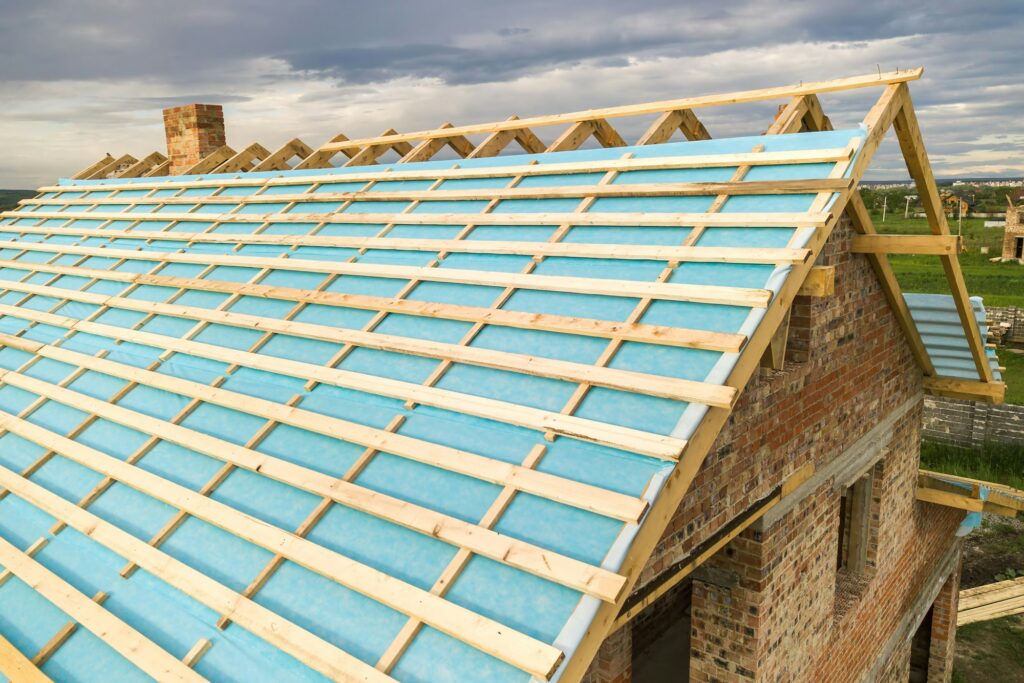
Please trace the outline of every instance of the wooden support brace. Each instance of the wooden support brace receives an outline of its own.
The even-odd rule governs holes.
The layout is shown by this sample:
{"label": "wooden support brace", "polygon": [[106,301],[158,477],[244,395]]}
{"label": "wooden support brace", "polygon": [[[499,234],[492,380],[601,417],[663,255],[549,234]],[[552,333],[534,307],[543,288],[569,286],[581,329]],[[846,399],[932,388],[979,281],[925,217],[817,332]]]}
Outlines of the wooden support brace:
{"label": "wooden support brace", "polygon": [[993,381],[989,382],[952,378],[926,377],[924,381],[924,388],[926,392],[934,395],[972,400],[981,400],[993,403],[1000,403],[1004,401],[1006,387],[1005,383]]}
{"label": "wooden support brace", "polygon": [[126,154],[110,161],[105,165],[98,167],[89,175],[84,178],[89,180],[106,178],[117,171],[117,169],[123,166],[129,166],[139,162],[136,158],[128,154]]}
{"label": "wooden support brace", "polygon": [[249,171],[254,164],[270,156],[270,152],[258,142],[255,142],[244,149],[226,160],[212,171],[218,173],[228,173]]}
{"label": "wooden support brace", "polygon": [[962,251],[962,240],[960,236],[954,235],[893,235],[874,234],[870,235],[858,235],[853,238],[850,250],[855,253],[888,254],[945,255],[956,255]]}
{"label": "wooden support brace", "polygon": [[254,166],[251,171],[284,170],[289,169],[288,161],[294,157],[299,157],[300,163],[315,153],[314,150],[299,138],[293,138]]}
{"label": "wooden support brace", "polygon": [[118,178],[134,178],[143,176],[153,169],[169,161],[166,156],[158,151],[154,151],[150,155],[130,166],[120,173],[114,176]]}
{"label": "wooden support brace", "polygon": [[0,672],[8,679],[14,683],[52,683],[52,679],[45,674],[27,657],[16,648],[4,637],[0,635]]}
{"label": "wooden support brace", "polygon": [[91,177],[99,170],[110,165],[115,160],[110,154],[106,154],[104,157],[74,174],[70,179],[86,179]]}
{"label": "wooden support brace", "polygon": [[783,321],[778,328],[772,338],[762,358],[761,367],[773,370],[780,371],[784,369],[785,356],[789,331],[791,312],[791,308],[785,315]]}
{"label": "wooden support brace", "polygon": [[183,172],[182,175],[192,175],[208,173],[212,173],[220,165],[235,155],[235,151],[226,144],[211,153],[207,156]]}
{"label": "wooden support brace", "polygon": [[819,298],[832,296],[835,291],[835,266],[814,266],[810,270],[799,290],[797,295]]}

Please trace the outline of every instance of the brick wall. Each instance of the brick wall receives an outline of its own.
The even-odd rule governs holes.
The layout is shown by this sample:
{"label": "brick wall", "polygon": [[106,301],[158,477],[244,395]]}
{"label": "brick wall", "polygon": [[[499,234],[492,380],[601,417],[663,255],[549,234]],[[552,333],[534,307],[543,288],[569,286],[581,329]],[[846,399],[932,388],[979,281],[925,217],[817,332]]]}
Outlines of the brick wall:
{"label": "brick wall", "polygon": [[988,443],[1003,443],[1024,445],[1024,406],[1005,404],[994,404],[949,398],[925,396],[922,436],[927,440],[963,446],[978,446]]}
{"label": "brick wall", "polygon": [[955,654],[956,621],[960,586],[960,561],[951,576],[946,580],[933,605],[931,639],[928,673],[928,681],[947,681],[951,677]]}
{"label": "brick wall", "polygon": [[[713,558],[708,565],[739,576],[739,586],[724,588],[694,580],[692,594],[691,681],[849,680],[853,673],[872,665],[901,617],[901,607],[915,598],[934,559],[949,548],[962,513],[916,503],[913,493],[918,465],[921,413],[918,405],[897,422],[877,475],[872,554],[882,559],[868,578],[841,585],[841,616],[837,618],[836,538],[838,526],[838,494],[833,481],[826,481],[771,527],[746,531]],[[921,377],[869,264],[862,256],[849,254],[850,227],[844,221],[838,226],[817,263],[836,266],[836,295],[824,299],[798,298],[793,308],[786,368],[780,372],[764,371],[751,380],[640,578],[638,587],[644,586],[810,461],[820,470],[890,414],[921,397]],[[625,657],[626,653],[612,646],[601,655]],[[605,683],[592,667],[589,681]],[[648,624],[658,622],[657,616],[645,615]]]}
{"label": "brick wall", "polygon": [[169,159],[171,163],[170,174],[174,175],[183,173],[214,151],[226,144],[226,138],[223,111],[220,105],[191,104],[163,110],[163,114]]}
{"label": "brick wall", "polygon": [[1009,207],[1006,213],[1002,258],[1007,259],[1014,259],[1016,251],[1016,240],[1024,236],[1024,221],[1021,214],[1024,212],[1020,207]]}
{"label": "brick wall", "polygon": [[1024,309],[1014,306],[1006,307],[986,307],[986,317],[992,321],[989,333],[996,343],[1017,342],[1024,340]]}

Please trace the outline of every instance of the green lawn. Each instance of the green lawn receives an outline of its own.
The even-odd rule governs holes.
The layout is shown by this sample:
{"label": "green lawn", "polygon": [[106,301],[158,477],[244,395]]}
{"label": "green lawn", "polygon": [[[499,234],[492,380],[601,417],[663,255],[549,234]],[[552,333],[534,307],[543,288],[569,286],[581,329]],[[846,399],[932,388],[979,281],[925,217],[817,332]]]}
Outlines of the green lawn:
{"label": "green lawn", "polygon": [[1005,400],[1009,404],[1024,405],[1024,352],[1004,348],[996,350],[1000,360],[1000,365],[1007,368],[1002,374],[1003,381],[1007,384]]}
{"label": "green lawn", "polygon": [[[966,251],[959,256],[969,295],[983,296],[986,306],[1024,306],[1024,267],[1016,263],[992,263],[989,259],[1001,255],[1003,228],[983,228],[984,219],[963,219],[963,229]],[[894,255],[889,257],[902,289],[909,292],[948,293],[949,289],[940,260],[933,256],[916,256]],[[929,234],[927,219],[888,215],[885,223],[881,222],[880,212],[871,211],[878,232],[896,234]],[[952,221],[950,227],[954,233],[957,229],[956,222]],[[988,246],[989,254],[981,254],[981,248]]]}
{"label": "green lawn", "polygon": [[921,445],[921,467],[925,469],[1002,484],[1024,490],[1024,446],[1019,445],[991,443],[977,448],[969,448],[924,441]]}

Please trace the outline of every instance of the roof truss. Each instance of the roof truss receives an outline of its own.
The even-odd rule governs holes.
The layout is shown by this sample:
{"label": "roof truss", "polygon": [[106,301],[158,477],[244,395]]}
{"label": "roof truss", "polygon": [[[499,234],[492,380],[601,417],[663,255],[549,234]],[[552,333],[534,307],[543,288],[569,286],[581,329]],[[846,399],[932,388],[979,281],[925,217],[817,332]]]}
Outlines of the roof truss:
{"label": "roof truss", "polygon": [[[216,225],[299,221],[286,212],[238,213],[231,204],[295,203],[286,186],[337,181],[336,175],[248,179],[246,170],[282,170],[298,157],[297,168],[324,168],[339,154],[352,166],[373,163],[392,150],[405,162],[428,160],[446,146],[465,158],[496,155],[514,142],[529,152],[576,149],[591,137],[607,148],[627,144],[609,121],[626,116],[658,114],[638,144],[659,144],[679,130],[690,140],[710,137],[692,109],[790,96],[769,134],[831,128],[814,93],[882,85],[885,91],[865,119],[866,137],[854,161],[853,147],[807,152],[764,152],[761,145],[746,153],[705,157],[631,159],[628,153],[612,161],[518,166],[508,187],[488,194],[437,189],[445,179],[502,177],[509,169],[388,170],[385,180],[428,180],[430,189],[369,193],[383,172],[349,173],[344,180],[366,184],[358,190],[317,195],[338,203],[401,200],[417,205],[439,199],[487,198],[487,208],[476,214],[303,214],[302,222],[387,225],[373,238],[309,236],[298,241],[308,245],[458,253],[475,225],[529,225],[543,220],[560,226],[546,242],[525,246],[505,239],[474,243],[473,253],[533,255],[520,273],[496,273],[449,268],[389,266],[290,259],[292,270],[329,274],[314,290],[94,269],[63,263],[32,263],[35,273],[225,293],[232,302],[243,296],[273,296],[301,305],[324,302],[377,312],[359,334],[292,321],[293,312],[280,321],[170,303],[152,305],[119,296],[76,294],[26,280],[8,287],[14,292],[195,321],[198,330],[208,323],[328,338],[345,346],[326,368],[257,354],[266,336],[246,350],[229,351],[188,337],[178,339],[6,305],[0,309],[44,325],[81,331],[299,378],[310,388],[322,383],[359,390],[359,377],[335,367],[356,348],[394,349],[442,361],[422,386],[378,379],[373,391],[414,404],[436,406],[545,432],[550,440],[566,436],[679,462],[652,508],[641,500],[547,475],[536,469],[547,447],[539,446],[513,467],[397,435],[402,419],[376,430],[306,414],[301,408],[267,405],[219,387],[190,383],[99,357],[81,358],[66,349],[4,334],[1,344],[56,360],[98,368],[132,384],[172,389],[191,400],[179,416],[150,424],[153,434],[220,459],[224,465],[195,498],[138,474],[129,465],[146,454],[147,445],[128,458],[128,468],[65,437],[56,438],[25,419],[34,408],[4,419],[3,427],[48,448],[38,462],[21,474],[0,470],[0,484],[48,510],[64,525],[101,529],[96,539],[126,557],[125,573],[167,562],[159,547],[189,514],[276,548],[284,546],[241,593],[217,584],[190,591],[207,604],[230,600],[235,610],[221,609],[221,627],[233,620],[259,630],[265,619],[249,603],[286,559],[296,561],[392,605],[409,619],[374,668],[340,660],[297,626],[273,641],[288,652],[300,653],[327,675],[339,675],[330,662],[374,680],[390,671],[425,623],[532,674],[546,679],[557,671],[564,652],[447,603],[445,593],[476,553],[580,590],[602,601],[595,622],[559,674],[564,681],[578,680],[618,615],[620,607],[760,359],[777,339],[793,299],[807,283],[828,284],[812,264],[844,210],[862,235],[875,234],[855,187],[883,137],[896,120],[916,182],[933,186],[905,82],[921,76],[919,70],[780,88],[465,126],[350,140],[341,133],[315,151],[296,138],[274,152],[254,144],[237,153],[226,147],[201,162],[197,173],[233,172],[237,178],[152,183],[152,192],[205,187],[256,187],[252,197],[214,196],[208,204],[224,206],[224,211],[200,216]],[[363,567],[344,564],[304,538],[338,499],[412,529],[438,528],[459,550],[430,592],[388,582],[385,594]],[[493,528],[519,491],[643,525],[618,575],[526,544],[505,547]],[[470,525],[412,509],[396,510],[385,496],[367,497],[352,481],[382,449],[499,485],[502,492],[478,524]],[[695,225],[680,247],[652,247],[632,257],[669,260],[656,282],[634,285],[588,278],[553,278],[533,271],[549,256],[612,256],[562,239],[574,225]],[[249,523],[205,499],[235,468],[254,469],[323,496],[323,501],[293,532],[282,535]],[[613,387],[707,405],[700,427],[689,441],[604,424],[574,415],[593,387]],[[543,411],[478,397],[472,400],[434,386],[454,361],[572,381],[577,387],[560,411]],[[358,435],[365,452],[340,481],[334,484],[255,452],[255,446],[276,423]],[[611,363],[625,342],[637,339],[667,345],[743,352],[724,387],[618,370]],[[627,214],[590,211],[598,198],[642,194],[644,187],[614,185],[619,173],[660,168],[734,167],[726,182],[660,184],[656,196],[715,195],[703,214]],[[180,512],[147,543],[130,544],[88,516],[86,506],[115,481],[129,481],[176,506]],[[513,352],[485,352],[468,345],[486,325],[569,331],[606,340],[604,350],[592,365],[557,362]],[[116,237],[105,225],[126,215],[102,210],[102,205],[128,205],[134,220],[196,221],[179,196],[118,198],[116,193],[139,185],[104,183],[115,194],[107,199],[30,199],[35,219],[87,218],[105,223],[94,232]],[[765,307],[765,319],[750,338],[643,324],[643,314],[661,299]],[[517,313],[501,307],[518,289],[634,296],[639,302],[622,323]],[[675,267],[687,261],[790,264],[792,273],[775,297],[763,290],[682,286],[669,281]],[[180,424],[201,401],[253,410],[269,421],[266,430],[241,446],[206,437]],[[58,451],[105,474],[104,482],[75,505],[49,498],[26,478]],[[813,234],[808,245],[769,249],[709,248],[695,245],[705,228],[793,225]],[[388,312],[471,321],[471,329],[457,344],[413,343],[374,330]],[[66,401],[96,418],[135,425],[146,416],[67,391],[68,382],[48,383],[19,369],[2,373],[4,383]],[[410,301],[404,294],[421,281],[467,282],[498,287],[503,292],[490,308]],[[731,195],[791,191],[815,193],[812,210],[799,214],[745,214],[720,212]],[[754,167],[795,163],[832,163],[830,178],[800,185],[747,180]],[[7,241],[0,245],[49,256],[109,257],[124,263],[153,259],[153,252]],[[326,291],[335,278],[346,273],[407,280],[411,284],[390,299]],[[512,217],[492,212],[500,200],[538,197],[576,200],[573,212]],[[242,265],[268,272],[279,259],[171,252],[158,256],[159,264],[188,263],[206,266]],[[273,234],[228,235],[207,231],[159,233],[159,239],[188,243],[275,244]],[[519,188],[523,178],[547,174],[596,172],[603,178],[590,188]],[[109,178],[114,168],[146,166],[151,176],[167,166],[152,154],[144,160],[104,158],[78,175],[90,178]],[[410,240],[387,235],[402,224],[444,224],[459,229],[454,240]],[[899,317],[902,300],[881,248],[866,248]],[[6,233],[92,236],[92,229],[17,225],[0,227]],[[942,222],[918,249],[951,244]],[[955,253],[943,252],[951,284],[962,283]],[[565,127],[550,146],[541,142],[533,128]],[[151,241],[158,235],[132,231],[119,236]],[[916,331],[908,316],[900,321],[912,342]],[[200,641],[193,649],[193,664],[205,649]],[[923,347],[918,362],[930,373]],[[68,186],[52,186],[45,192],[68,192]],[[486,135],[476,147],[467,136]],[[284,193],[263,196],[271,187]]]}

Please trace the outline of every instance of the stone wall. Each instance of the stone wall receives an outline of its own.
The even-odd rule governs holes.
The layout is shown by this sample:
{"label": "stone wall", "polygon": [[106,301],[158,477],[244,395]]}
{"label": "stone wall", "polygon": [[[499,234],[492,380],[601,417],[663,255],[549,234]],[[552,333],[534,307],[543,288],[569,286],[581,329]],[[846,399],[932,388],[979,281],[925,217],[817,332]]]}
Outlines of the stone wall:
{"label": "stone wall", "polygon": [[[834,478],[818,482],[795,506],[769,525],[749,528],[710,560],[707,566],[737,575],[738,585],[722,587],[694,579],[692,588],[690,681],[854,680],[857,673],[879,665],[877,659],[894,657],[885,645],[894,637],[903,638],[905,609],[918,598],[938,558],[951,549],[962,512],[918,503],[914,495],[919,454],[921,377],[879,285],[864,256],[849,254],[850,227],[843,221],[832,236],[817,263],[836,266],[836,293],[829,298],[798,298],[793,308],[786,368],[778,372],[764,370],[750,382],[639,579],[638,591],[809,462],[820,472],[892,414],[903,411],[882,445],[872,505],[872,556],[882,558],[866,575],[847,582],[837,573],[838,493]],[[616,635],[602,650],[586,681],[629,681],[625,635]],[[632,637],[651,638],[652,625],[663,620],[649,614],[641,617]],[[648,610],[675,609],[665,601]],[[680,653],[680,665],[686,667],[687,653]]]}
{"label": "stone wall", "polygon": [[969,447],[992,443],[1024,444],[1024,406],[1005,404],[993,404],[950,398],[929,396],[925,398],[922,437],[927,440]]}

